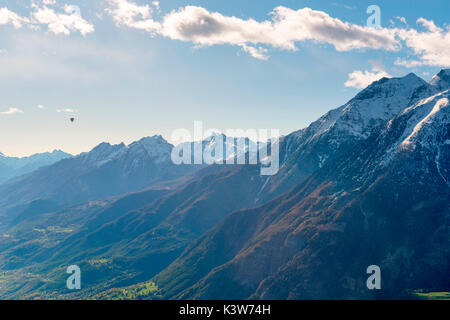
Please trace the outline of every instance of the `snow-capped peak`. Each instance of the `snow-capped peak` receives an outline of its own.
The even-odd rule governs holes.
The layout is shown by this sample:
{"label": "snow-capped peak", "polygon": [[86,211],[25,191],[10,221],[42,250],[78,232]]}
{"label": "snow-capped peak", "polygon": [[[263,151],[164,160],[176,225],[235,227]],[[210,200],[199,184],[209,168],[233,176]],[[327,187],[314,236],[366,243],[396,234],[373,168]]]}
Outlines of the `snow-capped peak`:
{"label": "snow-capped peak", "polygon": [[147,137],[141,138],[141,139],[130,144],[128,145],[130,146],[127,147],[132,148],[137,145],[148,147],[153,147],[159,145],[165,145],[169,143],[160,135],[155,135],[153,136]]}
{"label": "snow-capped peak", "polygon": [[89,152],[81,154],[80,157],[83,157],[85,162],[91,164],[95,164],[97,167],[115,158],[123,152],[125,151],[126,147],[123,143],[116,145],[112,145],[106,142],[103,142],[96,146]]}
{"label": "snow-capped peak", "polygon": [[156,135],[149,137],[145,137],[135,142],[131,143],[128,147],[130,153],[134,156],[147,156],[151,158],[158,163],[165,161],[170,158],[170,154],[173,146],[166,141],[161,135]]}
{"label": "snow-capped peak", "polygon": [[381,124],[402,112],[406,108],[413,102],[417,101],[432,92],[430,85],[412,72],[404,77],[398,78],[383,78],[374,82],[358,94],[346,104],[336,109],[332,110],[311,125],[314,137],[322,134],[333,128],[350,135],[359,137],[366,138],[369,134],[374,125]]}
{"label": "snow-capped peak", "polygon": [[104,142],[96,146],[89,152],[79,155],[83,157],[85,162],[98,167],[108,162],[119,158],[126,155],[132,158],[142,158],[142,159],[150,157],[154,161],[158,163],[166,160],[170,157],[170,153],[173,147],[173,146],[166,141],[161,135],[157,135],[149,137],[145,137],[128,145],[122,143],[115,145],[111,145],[110,143]]}
{"label": "snow-capped peak", "polygon": [[353,100],[365,100],[377,98],[388,98],[394,96],[400,95],[405,96],[411,95],[417,88],[427,85],[426,81],[419,77],[413,73],[409,73],[409,74],[403,77],[393,78],[387,78],[385,77],[379,80],[374,82],[365,89],[358,93]]}
{"label": "snow-capped peak", "polygon": [[439,91],[444,91],[450,88],[450,69],[443,69],[430,80],[429,84],[434,87]]}

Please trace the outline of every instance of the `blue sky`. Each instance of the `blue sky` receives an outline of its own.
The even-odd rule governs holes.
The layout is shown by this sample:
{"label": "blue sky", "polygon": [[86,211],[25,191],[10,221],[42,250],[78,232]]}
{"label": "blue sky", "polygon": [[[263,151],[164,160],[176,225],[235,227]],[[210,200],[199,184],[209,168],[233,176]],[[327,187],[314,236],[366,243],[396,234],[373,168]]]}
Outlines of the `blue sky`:
{"label": "blue sky", "polygon": [[[102,141],[127,143],[145,136],[161,133],[167,140],[176,128],[192,129],[195,120],[202,120],[206,126],[225,130],[234,128],[279,129],[284,134],[303,128],[329,110],[345,103],[372,79],[383,76],[400,76],[413,72],[427,80],[441,69],[450,67],[449,0],[421,1],[322,1],[316,0],[282,1],[234,1],[185,1],[163,0],[159,2],[131,0],[58,0],[12,1],[0,1],[0,85],[2,89],[0,104],[0,153],[18,156],[57,149],[73,153],[87,151]],[[381,16],[381,29],[367,28],[367,6],[379,5]],[[72,124],[68,119],[73,116],[77,120]]]}

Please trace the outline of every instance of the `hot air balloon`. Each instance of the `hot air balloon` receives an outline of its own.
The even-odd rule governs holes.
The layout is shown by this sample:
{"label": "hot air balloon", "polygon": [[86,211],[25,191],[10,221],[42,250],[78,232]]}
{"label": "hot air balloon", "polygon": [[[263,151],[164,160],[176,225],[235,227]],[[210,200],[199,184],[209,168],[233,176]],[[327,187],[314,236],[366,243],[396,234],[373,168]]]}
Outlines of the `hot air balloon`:
{"label": "hot air balloon", "polygon": [[70,121],[73,123],[75,119],[76,118],[71,117],[73,118],[70,118]]}

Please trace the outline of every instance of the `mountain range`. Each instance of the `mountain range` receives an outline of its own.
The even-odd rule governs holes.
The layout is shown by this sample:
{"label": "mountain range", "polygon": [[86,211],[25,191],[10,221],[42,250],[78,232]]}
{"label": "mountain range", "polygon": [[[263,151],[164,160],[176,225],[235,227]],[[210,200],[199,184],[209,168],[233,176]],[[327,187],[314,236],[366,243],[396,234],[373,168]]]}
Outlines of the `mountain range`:
{"label": "mountain range", "polygon": [[47,166],[57,162],[64,159],[72,157],[72,155],[59,150],[55,150],[52,152],[36,154],[26,157],[18,158],[20,157],[10,157],[6,156],[0,152],[0,184],[8,180],[34,171],[41,167]]}
{"label": "mountain range", "polygon": [[40,168],[27,175],[8,181],[0,186],[0,212],[8,212],[7,216],[11,218],[22,210],[30,203],[36,200],[48,200],[63,206],[101,198],[116,196],[126,193],[140,190],[162,181],[168,181],[178,178],[195,169],[195,166],[178,166],[173,164],[170,157],[173,146],[166,141],[160,136],[153,136],[144,138],[129,145],[124,144],[112,145],[108,143],[101,143],[90,151],[55,163],[50,166]]}
{"label": "mountain range", "polygon": [[[259,165],[174,166],[170,161],[171,146],[159,136],[144,139],[129,146],[102,144],[88,153],[58,162],[0,186],[0,208],[4,216],[0,231],[0,268],[4,273],[0,294],[4,298],[98,298],[233,299],[361,299],[409,297],[414,290],[427,289],[449,290],[450,286],[450,111],[449,105],[450,70],[441,70],[429,83],[412,73],[400,78],[384,78],[371,84],[344,105],[330,111],[306,128],[280,138],[280,169],[275,176],[260,176]],[[83,271],[83,290],[74,293],[66,289],[64,266],[78,264]],[[382,275],[382,290],[368,290],[366,268],[371,265],[379,265]]]}

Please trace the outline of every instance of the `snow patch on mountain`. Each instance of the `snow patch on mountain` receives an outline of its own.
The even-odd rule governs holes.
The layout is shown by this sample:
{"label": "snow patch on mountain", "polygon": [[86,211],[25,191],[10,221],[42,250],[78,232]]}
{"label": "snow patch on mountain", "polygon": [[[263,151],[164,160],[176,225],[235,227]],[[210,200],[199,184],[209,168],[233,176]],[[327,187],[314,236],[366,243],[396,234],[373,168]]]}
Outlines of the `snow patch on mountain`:
{"label": "snow patch on mountain", "polygon": [[[414,142],[412,138],[417,137],[424,124],[431,122],[436,114],[444,108],[449,107],[449,100],[447,97],[443,97],[440,95],[430,101],[430,99],[426,99],[420,104],[418,106],[428,105],[428,108],[424,108],[422,109],[430,112],[421,112],[423,118],[418,122],[413,127],[406,130],[411,132],[406,139],[403,140],[401,144],[404,145],[409,145]],[[432,107],[430,111],[430,107]]]}

